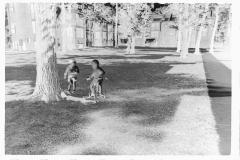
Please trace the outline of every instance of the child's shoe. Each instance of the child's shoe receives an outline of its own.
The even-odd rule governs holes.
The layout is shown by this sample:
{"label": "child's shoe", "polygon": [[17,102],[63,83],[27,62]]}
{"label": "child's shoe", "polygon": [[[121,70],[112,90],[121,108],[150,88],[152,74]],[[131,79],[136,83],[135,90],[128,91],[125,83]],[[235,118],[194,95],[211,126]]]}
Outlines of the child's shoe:
{"label": "child's shoe", "polygon": [[92,93],[91,92],[90,97],[94,97],[95,95],[96,94]]}
{"label": "child's shoe", "polygon": [[70,91],[65,92],[69,95],[71,95]]}

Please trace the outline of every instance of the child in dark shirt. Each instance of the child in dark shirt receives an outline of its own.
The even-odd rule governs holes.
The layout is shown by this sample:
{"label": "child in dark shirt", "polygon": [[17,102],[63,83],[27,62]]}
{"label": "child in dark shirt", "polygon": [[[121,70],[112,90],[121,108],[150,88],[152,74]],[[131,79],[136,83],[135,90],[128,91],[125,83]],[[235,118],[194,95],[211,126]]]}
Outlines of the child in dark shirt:
{"label": "child in dark shirt", "polygon": [[99,66],[99,61],[97,60],[93,60],[91,64],[93,69],[93,71],[91,75],[89,75],[91,76],[87,78],[87,80],[91,80],[92,78],[92,81],[90,85],[91,95],[92,96],[94,96],[94,87],[97,87],[98,89],[99,94],[102,95],[103,95],[102,89],[103,77],[105,75],[105,71],[100,67]]}
{"label": "child in dark shirt", "polygon": [[[69,64],[66,69],[64,75],[64,79],[69,78],[67,79],[69,83],[68,88],[68,89],[67,93],[70,94],[74,94],[76,90],[76,86],[77,76],[79,72],[79,69],[76,64],[76,60],[74,59],[70,59],[69,62]],[[71,90],[71,86],[72,88],[72,92],[70,92]]]}

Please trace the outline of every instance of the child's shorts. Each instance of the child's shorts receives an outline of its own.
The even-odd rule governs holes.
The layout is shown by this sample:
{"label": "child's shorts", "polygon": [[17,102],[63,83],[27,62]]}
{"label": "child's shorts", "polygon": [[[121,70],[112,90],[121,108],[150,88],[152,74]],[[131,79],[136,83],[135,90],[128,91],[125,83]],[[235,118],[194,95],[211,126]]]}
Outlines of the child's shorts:
{"label": "child's shorts", "polygon": [[72,84],[77,81],[77,77],[68,77],[68,82]]}

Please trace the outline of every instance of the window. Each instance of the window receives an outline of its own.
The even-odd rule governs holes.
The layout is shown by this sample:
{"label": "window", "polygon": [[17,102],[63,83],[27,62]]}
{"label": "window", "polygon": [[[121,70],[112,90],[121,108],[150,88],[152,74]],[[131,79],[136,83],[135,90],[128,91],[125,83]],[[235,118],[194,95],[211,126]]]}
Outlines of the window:
{"label": "window", "polygon": [[159,22],[155,22],[151,24],[151,30],[160,30],[160,23]]}
{"label": "window", "polygon": [[158,37],[158,33],[160,32],[156,31],[151,31],[151,37]]}
{"label": "window", "polygon": [[101,37],[101,32],[95,32],[95,39],[100,39]]}
{"label": "window", "polygon": [[126,44],[128,41],[128,39],[120,39],[120,40],[122,44]]}
{"label": "window", "polygon": [[16,24],[12,23],[11,26],[11,32],[12,34],[16,34]]}
{"label": "window", "polygon": [[106,29],[107,29],[107,24],[105,23],[103,23],[103,28]]}
{"label": "window", "polygon": [[77,23],[79,26],[83,26],[83,22],[84,20],[79,18],[78,23]]}
{"label": "window", "polygon": [[76,15],[76,21],[78,26],[83,26],[84,24],[84,20],[85,19],[81,18],[80,17],[77,13]]}
{"label": "window", "polygon": [[107,39],[107,32],[103,32],[103,39]]}
{"label": "window", "polygon": [[36,32],[36,25],[35,21],[32,21],[32,29],[34,35]]}
{"label": "window", "polygon": [[11,3],[9,5],[9,11],[12,13],[14,13],[14,5],[15,4]]}
{"label": "window", "polygon": [[31,38],[27,38],[26,41],[26,43],[31,43]]}
{"label": "window", "polygon": [[35,15],[34,4],[31,4],[31,13],[32,19],[35,19]]}
{"label": "window", "polygon": [[18,49],[18,42],[13,42],[12,45],[13,45],[13,49]]}
{"label": "window", "polygon": [[79,38],[83,38],[83,28],[77,28],[77,37]]}

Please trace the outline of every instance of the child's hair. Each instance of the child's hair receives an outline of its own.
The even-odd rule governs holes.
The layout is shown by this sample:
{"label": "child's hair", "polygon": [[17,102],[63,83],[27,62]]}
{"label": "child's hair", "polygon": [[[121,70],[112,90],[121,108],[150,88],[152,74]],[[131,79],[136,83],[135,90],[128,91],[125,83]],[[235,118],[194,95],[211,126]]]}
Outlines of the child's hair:
{"label": "child's hair", "polygon": [[99,67],[99,62],[100,61],[96,60],[91,61],[94,63]]}
{"label": "child's hair", "polygon": [[70,60],[69,58],[69,65],[71,63],[75,63],[76,65],[76,59],[75,58],[71,58]]}

